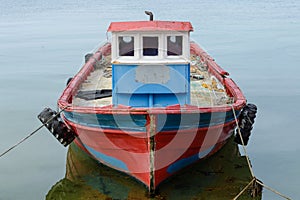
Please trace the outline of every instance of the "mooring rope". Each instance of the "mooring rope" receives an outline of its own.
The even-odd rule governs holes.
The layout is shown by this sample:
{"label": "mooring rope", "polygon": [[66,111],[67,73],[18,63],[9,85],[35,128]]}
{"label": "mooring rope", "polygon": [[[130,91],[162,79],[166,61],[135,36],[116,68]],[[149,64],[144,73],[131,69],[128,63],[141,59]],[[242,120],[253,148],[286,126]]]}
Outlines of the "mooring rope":
{"label": "mooring rope", "polygon": [[12,146],[8,149],[2,153],[1,152],[0,158],[16,147],[18,146],[29,138],[36,133],[48,123],[52,121],[55,118],[68,107],[70,106],[66,106],[63,108],[55,115],[47,121],[44,123],[39,127],[35,130],[33,131],[28,135],[22,139],[14,145]]}
{"label": "mooring rope", "polygon": [[254,184],[252,183],[256,180],[255,179],[254,177],[248,184],[245,188],[244,186],[244,189],[240,191],[240,193],[236,196],[235,196],[233,200],[237,200],[246,190],[251,184]]}
{"label": "mooring rope", "polygon": [[233,105],[231,105],[232,109],[236,124],[239,136],[241,140],[244,153],[247,161],[248,167],[250,171],[252,178],[252,179],[247,186],[246,185],[242,191],[241,189],[241,191],[238,195],[233,198],[233,200],[237,200],[247,189],[249,186],[255,182],[256,183],[278,195],[288,200],[292,200],[291,198],[287,197],[288,196],[282,194],[274,189],[266,185],[257,179],[254,174],[250,161],[249,157],[246,150],[240,129],[238,122],[238,121]]}
{"label": "mooring rope", "polygon": [[252,178],[256,177],[254,176],[254,172],[253,172],[249,157],[248,158],[248,154],[246,150],[246,149],[242,136],[239,125],[238,126],[238,122],[237,117],[233,106],[232,104],[232,109],[234,116],[237,127],[238,133],[241,140],[244,153],[246,157],[247,162]]}

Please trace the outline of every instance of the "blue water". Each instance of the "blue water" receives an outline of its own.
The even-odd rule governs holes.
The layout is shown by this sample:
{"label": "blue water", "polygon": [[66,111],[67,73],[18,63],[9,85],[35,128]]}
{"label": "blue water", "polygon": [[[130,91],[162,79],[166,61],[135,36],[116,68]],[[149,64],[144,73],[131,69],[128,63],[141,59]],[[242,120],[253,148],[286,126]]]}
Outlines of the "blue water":
{"label": "blue water", "polygon": [[[0,0],[0,120],[0,152],[2,152],[40,125],[36,116],[46,105],[55,108],[57,99],[64,87],[67,79],[79,70],[85,54],[96,48],[106,37],[106,29],[111,21],[140,20],[147,20],[143,10],[150,10],[155,14],[154,18],[161,20],[176,20],[191,21],[195,30],[191,35],[193,39],[201,44],[231,76],[243,91],[249,102],[256,103],[259,109],[254,131],[247,148],[256,176],[266,184],[294,199],[300,198],[300,162],[299,158],[300,150],[299,142],[300,98],[300,0],[258,0],[240,1],[236,0],[218,1],[203,1],[185,0],[162,1],[156,0],[149,1],[117,0],[108,1],[58,0],[50,1],[40,0],[16,1]],[[58,144],[48,132],[43,129],[19,147],[0,159],[0,199],[43,199],[51,187],[65,175],[66,149]],[[268,190],[264,190],[263,199],[282,199]]]}

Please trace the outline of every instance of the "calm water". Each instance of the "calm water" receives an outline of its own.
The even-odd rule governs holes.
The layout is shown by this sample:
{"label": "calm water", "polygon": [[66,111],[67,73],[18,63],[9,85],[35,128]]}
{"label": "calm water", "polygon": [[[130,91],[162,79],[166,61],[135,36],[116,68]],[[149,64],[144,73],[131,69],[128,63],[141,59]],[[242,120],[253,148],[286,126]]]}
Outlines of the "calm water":
{"label": "calm water", "polygon": [[[0,153],[41,125],[35,116],[47,105],[55,109],[57,99],[64,87],[67,79],[79,70],[85,54],[96,48],[106,37],[106,29],[111,21],[128,20],[147,20],[143,10],[153,10],[155,19],[166,20],[180,20],[191,21],[194,27],[192,38],[199,43],[228,71],[244,92],[249,102],[257,104],[259,111],[252,137],[247,148],[250,155],[256,176],[268,185],[295,199],[300,198],[300,147],[299,143],[300,97],[300,2],[296,0],[258,0],[240,1],[236,0],[218,1],[204,1],[184,0],[162,1],[156,0],[148,1],[118,0],[97,2],[86,0],[65,0],[41,1],[1,0],[0,5],[0,114]],[[51,187],[64,176],[67,150],[59,144],[47,131],[43,129],[19,147],[0,159],[0,199],[44,199]],[[264,189],[263,199],[282,199]]]}

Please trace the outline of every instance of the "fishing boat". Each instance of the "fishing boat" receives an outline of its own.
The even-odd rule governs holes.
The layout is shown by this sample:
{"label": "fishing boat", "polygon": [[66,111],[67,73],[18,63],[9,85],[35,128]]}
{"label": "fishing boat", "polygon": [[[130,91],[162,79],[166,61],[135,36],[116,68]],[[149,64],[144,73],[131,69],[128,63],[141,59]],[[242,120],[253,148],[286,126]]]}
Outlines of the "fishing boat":
{"label": "fishing boat", "polygon": [[194,30],[190,22],[170,21],[163,21],[153,20],[152,12],[146,12],[150,17],[150,21],[134,21],[112,22],[107,31],[112,38],[93,53],[86,55],[86,62],[78,73],[68,81],[67,85],[58,101],[59,112],[46,108],[38,117],[61,143],[66,146],[72,142],[85,151],[93,158],[101,163],[119,171],[123,172],[143,183],[150,191],[154,191],[164,180],[188,166],[217,152],[233,134],[237,125],[236,117],[240,124],[246,140],[251,131],[256,110],[255,106],[246,104],[246,100],[242,92],[226,71],[221,68],[201,47],[190,39],[190,33]]}

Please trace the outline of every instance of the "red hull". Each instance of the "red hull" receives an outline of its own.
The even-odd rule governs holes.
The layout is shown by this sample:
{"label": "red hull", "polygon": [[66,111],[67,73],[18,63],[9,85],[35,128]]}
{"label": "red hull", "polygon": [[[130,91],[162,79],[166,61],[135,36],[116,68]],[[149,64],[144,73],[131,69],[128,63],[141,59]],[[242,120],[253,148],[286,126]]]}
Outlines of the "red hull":
{"label": "red hull", "polygon": [[[232,122],[207,128],[190,129],[186,130],[172,131],[156,132],[155,127],[155,117],[151,117],[152,121],[150,119],[146,132],[139,132],[115,131],[83,126],[69,122],[67,123],[75,129],[78,136],[77,145],[93,156],[99,162],[117,170],[127,173],[143,183],[151,190],[155,189],[160,183],[177,172],[182,168],[199,160],[213,154],[221,148],[228,138],[232,135],[235,124]],[[104,159],[100,155],[105,155]],[[112,158],[112,160],[107,158]]]}

